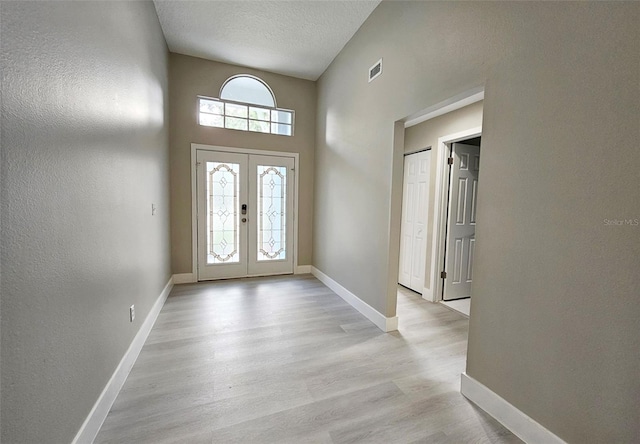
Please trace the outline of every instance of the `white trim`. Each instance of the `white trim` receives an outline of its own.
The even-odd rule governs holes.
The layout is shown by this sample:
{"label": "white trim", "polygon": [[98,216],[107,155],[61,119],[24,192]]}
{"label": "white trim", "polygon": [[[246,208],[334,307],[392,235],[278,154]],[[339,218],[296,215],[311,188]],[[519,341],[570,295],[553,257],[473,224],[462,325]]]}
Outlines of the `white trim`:
{"label": "white trim", "polygon": [[293,259],[294,274],[298,264],[299,233],[299,226],[298,222],[299,218],[299,180],[300,176],[299,171],[300,165],[299,158],[299,154],[296,153],[294,160],[294,212],[293,216],[294,220],[294,238]]}
{"label": "white trim", "polygon": [[295,267],[294,275],[295,274],[308,274],[312,272],[312,266],[310,265],[299,265]]}
{"label": "white trim", "polygon": [[180,274],[174,274],[172,278],[174,284],[178,284],[193,283],[197,282],[196,274],[192,273],[182,273]]}
{"label": "white trim", "polygon": [[[293,158],[298,159],[299,153],[286,152],[255,149],[245,148],[241,148],[218,146],[209,145],[192,143],[191,146],[193,155],[196,150],[214,151],[227,152],[231,153],[255,155],[261,155]],[[195,157],[193,159],[195,163]]]}
{"label": "white trim", "polygon": [[450,98],[411,115],[407,117],[404,123],[405,129],[423,122],[456,110],[480,101],[484,99],[484,85],[467,91]]}
{"label": "white trim", "polygon": [[77,444],[92,443],[97,435],[113,404],[120,390],[124,384],[148,336],[173,286],[173,279],[171,277],[154,304],[113,374],[107,383],[87,417],[74,438],[71,444]]}
{"label": "white trim", "polygon": [[461,373],[461,393],[467,398],[502,424],[522,440],[528,443],[567,444],[563,440],[485,386],[465,373]]}
{"label": "white trim", "polygon": [[398,327],[398,320],[397,316],[391,317],[386,317],[380,313],[357,296],[315,267],[311,266],[311,273],[319,280],[338,295],[372,322],[384,332],[396,331]]}
{"label": "white trim", "polygon": [[192,269],[191,274],[193,274],[197,282],[198,279],[197,254],[197,226],[198,228],[197,206],[197,145],[192,143],[191,146],[190,172],[191,178],[191,219],[192,225],[191,229]]}
{"label": "white trim", "polygon": [[469,129],[438,138],[438,143],[435,149],[436,153],[436,167],[434,211],[432,238],[431,276],[430,277],[431,289],[430,293],[431,297],[430,301],[435,302],[442,300],[442,280],[440,276],[441,269],[444,258],[445,233],[447,200],[447,194],[446,192],[449,179],[447,172],[447,144],[482,135],[482,126]]}
{"label": "white trim", "polygon": [[299,206],[299,153],[273,151],[245,148],[228,147],[191,143],[191,204],[192,226],[191,232],[192,244],[192,273],[194,277],[194,283],[198,281],[197,266],[197,209],[196,156],[197,150],[216,151],[254,155],[260,155],[286,157],[294,159],[294,228],[293,268],[295,273],[298,255],[297,249],[299,244],[298,240],[299,234],[298,212]]}

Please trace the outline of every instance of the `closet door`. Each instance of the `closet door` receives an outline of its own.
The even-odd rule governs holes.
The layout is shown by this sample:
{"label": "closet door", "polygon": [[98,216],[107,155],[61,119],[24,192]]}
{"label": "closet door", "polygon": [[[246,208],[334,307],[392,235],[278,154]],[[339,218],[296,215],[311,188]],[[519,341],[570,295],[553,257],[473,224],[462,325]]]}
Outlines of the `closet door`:
{"label": "closet door", "polygon": [[403,199],[402,212],[400,258],[398,282],[402,285],[422,294],[424,286],[425,263],[427,248],[426,242],[427,236],[427,222],[429,202],[430,150],[405,156],[404,167]]}

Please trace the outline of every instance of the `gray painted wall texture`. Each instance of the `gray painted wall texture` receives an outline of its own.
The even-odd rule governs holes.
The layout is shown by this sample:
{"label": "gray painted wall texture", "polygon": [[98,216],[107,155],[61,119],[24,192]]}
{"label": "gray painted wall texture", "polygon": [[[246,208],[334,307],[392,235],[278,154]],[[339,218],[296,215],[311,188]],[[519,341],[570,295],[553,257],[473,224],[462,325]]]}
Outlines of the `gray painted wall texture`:
{"label": "gray painted wall texture", "polygon": [[[168,53],[152,2],[5,2],[1,2],[2,59],[2,229],[1,233],[2,299],[2,443],[56,443],[71,442],[170,277],[168,137]],[[130,304],[136,304],[137,320],[129,324],[128,311]],[[150,215],[152,202],[159,208],[155,216]]]}
{"label": "gray painted wall texture", "polygon": [[[299,235],[297,263],[301,265],[311,265],[312,243],[313,178],[313,156],[315,141],[316,102],[316,82],[309,81],[242,67],[171,53],[170,95],[171,109],[170,125],[171,167],[171,207],[172,267],[173,273],[192,273],[191,212],[191,142],[219,146],[299,153],[300,164],[299,173]],[[197,119],[197,95],[219,97],[220,88],[228,78],[239,74],[249,74],[261,78],[271,87],[276,97],[278,107],[295,110],[295,125],[294,136],[290,137],[200,126]]]}
{"label": "gray painted wall texture", "polygon": [[[319,80],[317,137],[315,162],[314,265],[388,317],[395,313],[393,289],[397,274],[398,218],[389,213],[400,197],[402,144],[394,143],[394,122],[474,87],[485,84],[482,167],[480,175],[476,257],[467,372],[474,378],[568,442],[634,442],[640,434],[640,352],[640,279],[640,226],[611,224],[606,221],[640,219],[640,153],[636,147],[640,136],[640,3],[382,2]],[[367,69],[383,56],[383,74],[370,84],[366,79]]]}

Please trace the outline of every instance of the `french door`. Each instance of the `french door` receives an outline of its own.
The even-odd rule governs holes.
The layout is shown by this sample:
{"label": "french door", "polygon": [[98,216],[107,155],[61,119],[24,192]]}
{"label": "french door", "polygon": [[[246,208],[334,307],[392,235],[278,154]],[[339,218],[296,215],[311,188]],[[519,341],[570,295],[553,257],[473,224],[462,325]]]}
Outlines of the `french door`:
{"label": "french door", "polygon": [[207,280],[261,275],[293,273],[293,190],[294,158],[197,150],[196,154],[197,164],[196,186],[197,190],[197,246],[198,280]]}

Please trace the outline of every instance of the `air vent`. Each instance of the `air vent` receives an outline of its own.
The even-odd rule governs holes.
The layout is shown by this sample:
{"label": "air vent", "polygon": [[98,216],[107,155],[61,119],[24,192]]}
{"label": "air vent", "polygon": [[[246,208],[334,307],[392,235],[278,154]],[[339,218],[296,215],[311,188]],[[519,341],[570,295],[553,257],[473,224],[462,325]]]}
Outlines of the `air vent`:
{"label": "air vent", "polygon": [[382,59],[381,59],[373,65],[369,70],[369,77],[368,81],[370,82],[374,80],[376,78],[381,75],[382,71]]}

